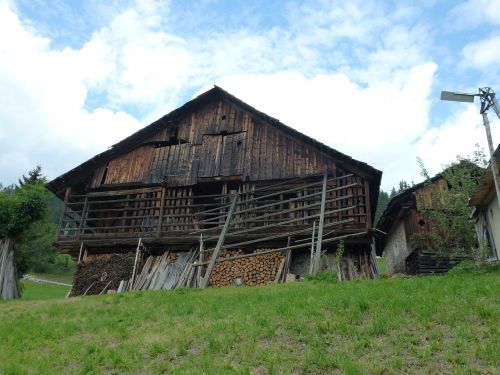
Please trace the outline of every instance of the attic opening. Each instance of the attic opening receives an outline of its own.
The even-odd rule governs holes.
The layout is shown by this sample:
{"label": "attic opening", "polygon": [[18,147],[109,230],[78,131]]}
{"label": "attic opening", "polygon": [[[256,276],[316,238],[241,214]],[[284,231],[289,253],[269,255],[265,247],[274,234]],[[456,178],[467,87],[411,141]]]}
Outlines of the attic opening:
{"label": "attic opening", "polygon": [[158,141],[154,143],[154,148],[158,148],[171,146],[176,145],[189,143],[189,142],[183,139],[173,139],[175,140],[162,141]]}
{"label": "attic opening", "polygon": [[168,138],[168,140],[154,142],[154,148],[166,147],[176,145],[185,144],[189,142],[185,139],[181,139],[178,137],[179,133],[179,128],[178,126],[174,126],[167,130],[166,138]]}
{"label": "attic opening", "polygon": [[105,167],[100,183],[100,185],[106,184],[105,183],[107,176],[109,168],[109,162],[108,162]]}

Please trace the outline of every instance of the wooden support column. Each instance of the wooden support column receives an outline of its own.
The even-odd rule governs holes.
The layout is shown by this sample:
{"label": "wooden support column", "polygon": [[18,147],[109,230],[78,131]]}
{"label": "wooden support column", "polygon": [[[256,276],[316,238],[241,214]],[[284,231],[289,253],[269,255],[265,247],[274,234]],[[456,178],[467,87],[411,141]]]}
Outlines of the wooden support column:
{"label": "wooden support column", "polygon": [[[199,261],[201,264],[204,260],[204,248],[203,237],[203,233],[200,234],[199,247]],[[197,283],[198,287],[200,287],[202,279],[202,267],[199,267],[197,271]]]}
{"label": "wooden support column", "polygon": [[78,264],[82,263],[81,262],[81,260],[83,249],[84,244],[82,240],[80,247],[78,259]]}
{"label": "wooden support column", "polygon": [[315,237],[316,225],[316,221],[313,221],[313,226],[311,242],[311,253],[309,270],[309,274],[312,274],[314,261],[314,249]]}
{"label": "wooden support column", "polygon": [[71,193],[71,187],[67,187],[65,193],[64,201],[63,202],[63,206],[60,217],[59,222],[58,231],[56,236],[59,241],[60,238],[61,231],[62,229],[62,225],[64,220],[64,216],[66,212],[68,200]]}
{"label": "wooden support column", "polygon": [[326,194],[327,186],[327,169],[325,166],[325,170],[323,178],[323,182],[321,200],[320,216],[319,221],[317,240],[316,253],[314,259],[313,270],[313,274],[318,274],[320,267],[320,263],[322,243],[323,230],[325,211]]}
{"label": "wooden support column", "polygon": [[162,223],[165,199],[166,191],[165,187],[163,187],[161,191],[161,193],[160,200],[161,198],[160,204],[160,208],[158,222],[157,237],[159,238],[161,237],[162,227]]}
{"label": "wooden support column", "polygon": [[85,196],[84,201],[83,209],[82,209],[78,232],[78,239],[80,239],[80,237],[83,233],[83,228],[85,224],[86,226],[86,215],[88,202],[88,198],[89,197]]}
{"label": "wooden support column", "polygon": [[233,200],[224,225],[215,248],[212,254],[212,257],[204,276],[201,281],[200,288],[206,288],[209,284],[210,278],[224,241],[224,238],[227,231],[239,196],[238,194],[234,194]]}
{"label": "wooden support column", "polygon": [[364,188],[365,195],[364,199],[365,201],[365,205],[366,223],[366,227],[367,229],[371,229],[372,225],[371,212],[371,201],[370,196],[369,185],[368,181],[365,181],[364,185],[365,189]]}
{"label": "wooden support column", "polygon": [[137,245],[135,258],[132,276],[131,277],[129,287],[128,285],[128,290],[131,291],[133,290],[133,286],[136,272],[137,268],[137,265],[139,256],[140,248],[142,244],[142,238],[139,238],[138,245]]}

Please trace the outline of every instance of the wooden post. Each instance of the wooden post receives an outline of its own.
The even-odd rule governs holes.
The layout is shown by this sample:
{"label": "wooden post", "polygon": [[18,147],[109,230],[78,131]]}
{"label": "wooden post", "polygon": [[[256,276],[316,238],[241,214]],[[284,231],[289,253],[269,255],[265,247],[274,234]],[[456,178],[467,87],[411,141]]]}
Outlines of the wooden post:
{"label": "wooden post", "polygon": [[319,271],[320,267],[320,263],[322,243],[323,230],[325,211],[326,192],[327,186],[327,168],[325,168],[323,179],[323,183],[321,199],[321,203],[319,223],[318,230],[317,240],[316,253],[314,259],[313,270],[313,274],[315,274]]}
{"label": "wooden post", "polygon": [[316,221],[313,221],[313,226],[311,242],[311,253],[309,270],[309,274],[312,274],[313,269],[314,257],[314,249],[315,237],[316,225]]}
{"label": "wooden post", "polygon": [[85,219],[88,201],[88,197],[86,196],[85,195],[84,201],[84,205],[82,210],[81,217],[79,225],[78,235],[78,239],[80,239],[81,234],[83,234],[83,226],[86,225],[86,221]]}
{"label": "wooden post", "polygon": [[160,239],[161,235],[162,229],[162,223],[164,207],[165,198],[165,194],[166,190],[164,186],[161,191],[161,195],[160,199],[161,199],[160,205],[160,209],[158,221],[158,226],[157,235]]}
{"label": "wooden post", "polygon": [[215,248],[212,254],[212,257],[204,276],[201,281],[200,288],[206,288],[209,284],[210,278],[219,254],[223,244],[225,235],[229,226],[239,195],[234,193],[234,197],[224,225]]}
{"label": "wooden post", "polygon": [[63,202],[63,206],[60,217],[59,222],[59,226],[57,234],[57,238],[59,241],[62,228],[62,224],[64,220],[64,216],[66,211],[67,205],[71,191],[71,187],[67,187],[65,193],[64,201]]}
{"label": "wooden post", "polygon": [[291,260],[291,248],[290,250],[291,242],[291,238],[292,237],[288,236],[287,241],[287,249],[285,259],[285,264],[283,278],[283,282],[286,283],[287,281],[287,274],[288,276]]}
{"label": "wooden post", "polygon": [[[200,234],[199,247],[199,259],[200,263],[204,261],[203,252],[204,252],[203,233]],[[202,268],[204,267],[198,267],[197,274],[197,281],[198,287],[200,287],[202,279]]]}
{"label": "wooden post", "polygon": [[375,238],[372,234],[371,243],[370,256],[369,258],[372,265],[373,278],[377,278],[379,276],[380,270],[378,269],[378,265],[376,257],[376,247]]}
{"label": "wooden post", "polygon": [[80,264],[81,260],[82,253],[83,249],[83,242],[82,240],[79,252],[78,260],[78,264]]}
{"label": "wooden post", "polygon": [[139,253],[142,240],[140,237],[137,245],[135,259],[134,263],[133,272],[130,281],[129,290],[131,291],[133,287],[133,284],[135,276],[137,265]]}
{"label": "wooden post", "polygon": [[366,223],[366,227],[367,229],[371,229],[372,225],[371,216],[371,201],[370,196],[369,185],[368,181],[365,181],[365,205]]}

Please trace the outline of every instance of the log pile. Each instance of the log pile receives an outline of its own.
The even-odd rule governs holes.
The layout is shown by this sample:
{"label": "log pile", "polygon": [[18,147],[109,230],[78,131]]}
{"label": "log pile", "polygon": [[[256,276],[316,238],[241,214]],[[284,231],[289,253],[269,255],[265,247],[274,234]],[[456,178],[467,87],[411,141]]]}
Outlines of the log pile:
{"label": "log pile", "polygon": [[12,299],[16,298],[20,298],[20,289],[18,283],[16,271],[13,260],[14,254],[12,247],[12,241],[7,237],[0,240],[0,300]]}
{"label": "log pile", "polygon": [[78,265],[74,278],[73,286],[69,296],[90,295],[102,294],[109,290],[117,290],[121,282],[129,280],[132,274],[135,256],[133,253],[121,254],[116,253],[108,257],[106,256],[97,257],[93,260],[89,260]]}
{"label": "log pile", "polygon": [[[253,285],[267,284],[277,282],[282,278],[284,259],[284,254],[280,252],[276,252],[266,254],[220,262],[217,263],[212,273],[210,280],[210,286]],[[220,252],[219,258],[224,258],[236,256],[244,254],[243,250],[234,250],[230,251],[225,249]],[[267,250],[265,249],[259,249],[257,252]]]}

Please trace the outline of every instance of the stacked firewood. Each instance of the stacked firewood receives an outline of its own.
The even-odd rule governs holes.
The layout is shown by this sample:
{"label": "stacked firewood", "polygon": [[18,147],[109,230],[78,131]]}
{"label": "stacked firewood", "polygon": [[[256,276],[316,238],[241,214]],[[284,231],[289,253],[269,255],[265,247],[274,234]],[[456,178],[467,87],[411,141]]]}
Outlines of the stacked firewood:
{"label": "stacked firewood", "polygon": [[122,280],[129,280],[131,276],[134,263],[134,253],[127,254],[109,254],[109,256],[101,256],[94,260],[88,260],[79,264],[75,273],[73,285],[70,296],[103,294],[110,290],[117,290]]}
{"label": "stacked firewood", "polygon": [[[275,282],[279,273],[283,268],[282,262],[285,256],[280,252],[271,253],[226,261],[218,262],[212,273],[210,281],[210,285],[215,286],[244,285],[252,285],[267,284]],[[244,254],[242,250],[222,250],[218,258],[224,258],[236,256]],[[261,249],[257,251],[263,251],[266,249]]]}
{"label": "stacked firewood", "polygon": [[114,255],[110,253],[105,253],[103,254],[90,254],[85,257],[85,262],[91,262],[97,260],[107,260],[109,259]]}

